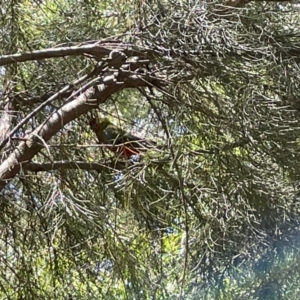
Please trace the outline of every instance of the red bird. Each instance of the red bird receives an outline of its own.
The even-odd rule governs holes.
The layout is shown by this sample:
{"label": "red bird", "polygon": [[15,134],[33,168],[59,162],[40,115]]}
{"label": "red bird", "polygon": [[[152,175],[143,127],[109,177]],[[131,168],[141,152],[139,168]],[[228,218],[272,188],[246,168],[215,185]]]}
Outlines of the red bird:
{"label": "red bird", "polygon": [[98,139],[99,143],[104,144],[106,148],[107,148],[113,152],[119,154],[124,157],[129,158],[142,152],[152,148],[156,148],[156,143],[152,141],[147,141],[136,136],[127,133],[123,130],[114,125],[106,118],[99,122],[95,118],[91,118],[89,122],[90,127],[95,133]]}

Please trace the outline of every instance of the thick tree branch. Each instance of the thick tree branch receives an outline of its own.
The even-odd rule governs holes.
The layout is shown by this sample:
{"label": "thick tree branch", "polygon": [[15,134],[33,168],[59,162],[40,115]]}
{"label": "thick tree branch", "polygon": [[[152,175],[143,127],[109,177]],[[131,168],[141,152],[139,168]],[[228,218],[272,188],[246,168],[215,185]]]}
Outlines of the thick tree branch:
{"label": "thick tree branch", "polygon": [[[37,107],[30,113],[19,123],[15,126],[7,136],[6,138],[1,141],[0,146],[0,151],[1,151],[8,141],[25,123],[37,113],[56,99],[67,92],[71,87],[81,83],[86,79],[95,75],[99,73],[98,68],[95,68],[92,72],[83,76],[82,77],[71,84],[69,84],[62,88],[61,90],[54,94]],[[92,81],[87,85],[78,90],[75,94],[72,94],[67,100],[66,98],[66,102],[75,98],[80,94],[83,93],[89,88],[95,85],[99,79],[97,78],[96,80]],[[94,84],[89,84],[92,83]]]}
{"label": "thick tree branch", "polygon": [[45,59],[61,57],[70,56],[74,56],[87,54],[98,59],[100,59],[110,54],[111,51],[122,51],[128,56],[141,56],[142,52],[138,50],[134,50],[131,44],[125,43],[108,43],[99,41],[93,44],[86,45],[82,45],[67,47],[51,48],[39,50],[28,52],[0,56],[0,66],[8,65],[14,63]]}

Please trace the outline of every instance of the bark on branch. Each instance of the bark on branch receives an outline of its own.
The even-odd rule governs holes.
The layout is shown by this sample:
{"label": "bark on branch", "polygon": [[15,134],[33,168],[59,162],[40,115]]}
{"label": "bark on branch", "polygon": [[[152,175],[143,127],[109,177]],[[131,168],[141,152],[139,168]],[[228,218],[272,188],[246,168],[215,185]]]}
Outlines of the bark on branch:
{"label": "bark on branch", "polygon": [[70,47],[63,47],[43,49],[30,52],[19,53],[7,55],[0,56],[0,66],[29,61],[46,59],[70,56],[87,55],[91,56],[96,58],[97,60],[109,55],[113,51],[120,51],[124,52],[128,56],[137,56],[141,57],[142,52],[140,50],[134,49],[132,45],[127,43],[107,43],[99,41],[93,44],[72,46]]}

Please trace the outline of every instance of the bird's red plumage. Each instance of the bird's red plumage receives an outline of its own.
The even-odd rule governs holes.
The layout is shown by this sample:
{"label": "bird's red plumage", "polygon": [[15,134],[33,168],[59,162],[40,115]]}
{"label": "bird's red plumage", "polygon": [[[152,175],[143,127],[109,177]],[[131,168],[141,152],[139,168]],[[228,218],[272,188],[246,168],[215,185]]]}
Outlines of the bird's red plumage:
{"label": "bird's red plumage", "polygon": [[[141,139],[132,135],[122,135],[112,138],[113,142],[115,145],[111,145],[108,143],[112,143],[112,141],[106,141],[108,134],[106,131],[106,127],[101,128],[103,127],[95,120],[97,119],[92,118],[89,122],[91,129],[95,132],[97,137],[98,137],[99,142],[105,144],[105,148],[106,148],[115,153],[124,157],[129,158],[140,153],[140,149],[134,147],[133,145],[135,145]],[[105,139],[102,137],[104,136],[99,133],[103,133],[104,132]],[[118,140],[122,140],[119,144]],[[127,140],[124,143],[123,139]]]}

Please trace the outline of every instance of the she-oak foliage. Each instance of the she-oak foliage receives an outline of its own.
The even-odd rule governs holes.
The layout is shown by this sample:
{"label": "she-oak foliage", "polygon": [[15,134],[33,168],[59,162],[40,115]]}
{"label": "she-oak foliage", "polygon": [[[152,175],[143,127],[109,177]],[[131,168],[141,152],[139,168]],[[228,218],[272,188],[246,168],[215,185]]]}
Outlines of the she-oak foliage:
{"label": "she-oak foliage", "polygon": [[[299,67],[299,5],[286,2],[226,1],[29,1],[11,0],[1,4],[1,51],[0,58],[2,91],[0,101],[0,227],[0,299],[298,299],[300,270],[299,259],[299,138],[300,134]],[[125,131],[142,138],[157,141],[165,146],[158,151],[150,151],[139,157],[127,159],[106,151],[88,125],[90,118],[96,115],[107,118]]]}

